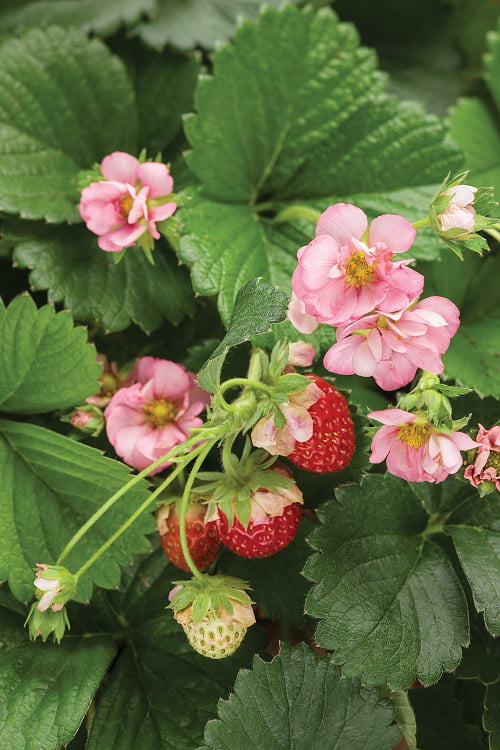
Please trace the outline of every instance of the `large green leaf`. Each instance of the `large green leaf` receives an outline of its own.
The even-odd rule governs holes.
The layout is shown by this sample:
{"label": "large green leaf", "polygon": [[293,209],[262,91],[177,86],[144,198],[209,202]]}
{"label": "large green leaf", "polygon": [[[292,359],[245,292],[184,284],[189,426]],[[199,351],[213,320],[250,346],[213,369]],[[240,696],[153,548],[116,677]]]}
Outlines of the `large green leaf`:
{"label": "large green leaf", "polygon": [[95,359],[95,348],[86,341],[86,331],[82,328],[74,328],[71,316],[65,312],[56,313],[52,307],[47,305],[37,310],[33,301],[27,294],[14,299],[7,308],[0,302],[0,411],[19,413],[37,413],[66,408],[80,403],[97,391],[100,368]]}
{"label": "large green leaf", "polygon": [[[86,750],[102,750],[113,747],[126,750],[192,750],[200,742],[205,722],[214,715],[217,701],[220,697],[226,698],[239,668],[248,665],[252,655],[264,645],[262,634],[255,626],[248,632],[242,645],[231,659],[215,661],[204,658],[192,650],[180,625],[174,621],[171,611],[165,611],[170,580],[182,577],[177,569],[167,563],[161,550],[143,562],[135,574],[125,594],[106,594],[109,608],[121,630],[125,624],[124,635],[127,643],[100,694]],[[101,626],[99,622],[95,626],[98,632]]]}
{"label": "large green leaf", "polygon": [[468,641],[468,616],[464,593],[450,561],[441,547],[423,535],[429,517],[409,484],[393,476],[366,476],[360,486],[351,485],[336,490],[336,500],[322,507],[319,514],[323,524],[311,537],[311,544],[320,551],[309,560],[305,570],[306,575],[316,582],[306,602],[306,612],[320,619],[316,639],[319,645],[335,651],[333,658],[347,676],[360,675],[368,685],[387,681],[392,688],[405,688],[416,678],[425,684],[437,681],[443,671],[454,669],[460,661],[461,649]]}
{"label": "large green leaf", "polygon": [[292,650],[282,643],[280,653],[269,665],[255,658],[252,671],[243,671],[237,676],[233,694],[228,701],[219,703],[219,719],[208,723],[205,732],[205,743],[201,750],[254,750],[257,746],[270,750],[309,750],[313,748],[335,748],[339,750],[389,750],[398,741],[399,729],[389,725],[393,717],[393,710],[388,701],[382,699],[377,688],[369,689],[361,687],[359,679],[342,679],[339,669],[327,658],[318,661],[311,649],[303,643]]}
{"label": "large green leaf", "polygon": [[463,713],[463,706],[454,694],[454,678],[448,677],[436,685],[423,689],[412,690],[409,694],[417,718],[417,747],[421,750],[484,750],[485,745],[479,728],[467,722]]}
{"label": "large green leaf", "polygon": [[0,746],[9,750],[55,750],[69,742],[76,732],[102,679],[116,651],[116,646],[110,638],[103,637],[87,638],[75,636],[66,639],[60,646],[38,643],[30,643],[27,633],[23,628],[24,617],[0,605]]}
{"label": "large green leaf", "polygon": [[142,251],[136,248],[129,249],[119,264],[98,248],[95,236],[82,227],[38,228],[36,234],[29,233],[25,226],[13,225],[6,230],[15,245],[14,259],[21,266],[31,268],[30,281],[36,289],[47,289],[50,302],[63,302],[76,318],[100,323],[108,331],[120,330],[135,322],[148,332],[158,328],[164,318],[176,324],[194,309],[191,285],[185,269],[180,268],[172,251],[160,246],[155,249],[155,265],[151,266]]}
{"label": "large green leaf", "polygon": [[481,499],[475,492],[470,499],[461,505],[449,519],[446,528],[447,533],[452,537],[458,557],[471,588],[475,605],[478,612],[484,612],[486,628],[494,635],[500,635],[500,505],[496,493]]}
{"label": "large green leaf", "polygon": [[84,33],[52,27],[44,31],[34,29],[21,38],[8,41],[0,47],[0,209],[8,213],[19,213],[22,217],[32,219],[43,218],[51,222],[74,221],[80,217],[75,206],[79,197],[76,179],[80,169],[89,167],[108,153],[119,150],[134,151],[136,139],[136,117],[133,93],[122,64],[97,40],[89,40]]}
{"label": "large green leaf", "polygon": [[[356,33],[350,25],[340,24],[330,10],[302,12],[290,4],[280,12],[266,10],[255,25],[247,22],[237,31],[234,45],[222,48],[215,53],[213,76],[200,78],[195,94],[196,114],[186,119],[185,129],[192,148],[186,159],[201,187],[179,212],[180,255],[192,268],[194,289],[203,294],[220,293],[219,305],[223,318],[227,320],[238,289],[248,278],[259,276],[288,290],[298,248],[312,238],[312,225],[276,220],[276,212],[297,201],[312,209],[362,192],[360,202],[373,210],[384,204],[385,193],[394,193],[388,202],[413,218],[420,212],[417,202],[427,203],[430,188],[420,189],[441,180],[444,173],[458,165],[456,149],[444,140],[444,129],[437,118],[425,114],[416,104],[400,103],[386,92],[385,77],[376,70],[375,54],[359,46]],[[418,254],[436,257],[436,243],[432,240],[427,249],[422,241]],[[401,188],[418,187],[414,203]]]}
{"label": "large green leaf", "polygon": [[295,539],[282,551],[268,558],[249,560],[225,551],[218,564],[221,571],[248,581],[252,589],[252,598],[257,602],[265,617],[274,620],[282,618],[292,627],[300,627],[304,621],[304,601],[310,585],[301,573],[310,550],[306,542],[306,538],[316,526],[313,521],[303,518]]}
{"label": "large green leaf", "polygon": [[[8,579],[13,593],[23,602],[32,598],[35,563],[53,563],[74,533],[102,504],[130,478],[128,468],[120,463],[103,457],[99,451],[38,426],[0,420],[0,539],[0,580]],[[95,563],[79,581],[77,595],[79,601],[90,599],[93,583],[106,588],[116,587],[120,581],[120,566],[130,562],[133,554],[147,551],[148,547],[144,534],[152,529],[152,517],[146,514],[138,519]],[[146,496],[147,490],[144,481],[121,498],[79,542],[63,563],[74,573],[111,535],[132,513]]]}
{"label": "large green leaf", "polygon": [[[157,0],[157,9],[151,20],[146,22],[139,27],[139,32],[143,40],[153,47],[161,49],[169,44],[182,49],[189,49],[196,46],[201,46],[209,49],[214,47],[216,43],[228,40],[232,35],[240,18],[256,18],[262,5],[261,0]],[[278,7],[283,0],[268,0],[267,5]]]}
{"label": "large green leaf", "polygon": [[3,0],[0,15],[0,23],[2,31],[12,29],[51,24],[62,26],[78,27],[86,31],[92,31],[102,35],[109,35],[118,29],[122,24],[131,25],[137,22],[143,13],[152,12],[156,4],[156,0],[102,0]]}

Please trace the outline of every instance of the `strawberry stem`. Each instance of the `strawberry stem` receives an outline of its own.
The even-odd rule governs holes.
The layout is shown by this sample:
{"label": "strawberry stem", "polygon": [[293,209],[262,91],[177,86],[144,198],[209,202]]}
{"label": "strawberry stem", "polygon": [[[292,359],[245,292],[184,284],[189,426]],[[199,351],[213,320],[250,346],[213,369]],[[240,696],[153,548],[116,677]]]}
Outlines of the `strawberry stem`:
{"label": "strawberry stem", "polygon": [[430,218],[428,216],[411,224],[416,229],[423,228],[428,226],[432,223],[431,222]]}

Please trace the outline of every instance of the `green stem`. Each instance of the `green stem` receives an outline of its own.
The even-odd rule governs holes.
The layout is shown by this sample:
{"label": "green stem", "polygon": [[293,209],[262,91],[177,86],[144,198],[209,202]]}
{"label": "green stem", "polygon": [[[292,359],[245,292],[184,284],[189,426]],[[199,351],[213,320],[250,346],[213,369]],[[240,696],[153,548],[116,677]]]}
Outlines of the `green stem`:
{"label": "green stem", "polygon": [[180,540],[184,558],[194,577],[204,581],[203,576],[197,568],[190,554],[187,540],[185,519],[191,491],[194,481],[203,462],[216,441],[210,441],[209,443],[201,447],[201,451],[198,456],[193,466],[185,486],[181,501],[181,506],[179,516]]}
{"label": "green stem", "polygon": [[230,388],[238,386],[246,387],[264,391],[269,395],[273,395],[273,390],[271,387],[257,381],[244,378],[233,378],[228,380],[221,384],[220,393],[223,393]]}
{"label": "green stem", "polygon": [[185,442],[180,445],[175,446],[166,454],[157,460],[130,480],[115,493],[85,522],[69,541],[61,553],[56,563],[59,566],[74,547],[93,525],[130,489],[138,483],[167,460],[173,460],[181,447],[184,451],[200,441],[200,435],[191,437]]}
{"label": "green stem", "polygon": [[113,534],[81,567],[74,575],[78,580],[91,566],[129,527],[151,504],[164,490],[183,470],[186,464],[201,454],[205,455],[212,446],[215,441],[210,441],[207,448],[206,443],[191,452],[179,466],[160,484],[158,488],[147,497],[144,501],[134,512]]}
{"label": "green stem", "polygon": [[496,228],[489,227],[487,228],[483,228],[485,229],[481,230],[488,234],[492,237],[498,242],[500,242],[500,232],[495,229]]}
{"label": "green stem", "polygon": [[430,219],[427,215],[427,217],[412,223],[413,227],[416,229],[423,228],[428,226],[432,223]]}
{"label": "green stem", "polygon": [[232,479],[238,481],[238,478],[233,469],[231,459],[231,452],[234,442],[236,435],[228,437],[223,443],[222,456],[223,469]]}
{"label": "green stem", "polygon": [[321,212],[308,206],[298,205],[292,205],[279,212],[273,220],[277,223],[284,223],[297,218],[307,219],[313,223],[317,223],[321,215]]}

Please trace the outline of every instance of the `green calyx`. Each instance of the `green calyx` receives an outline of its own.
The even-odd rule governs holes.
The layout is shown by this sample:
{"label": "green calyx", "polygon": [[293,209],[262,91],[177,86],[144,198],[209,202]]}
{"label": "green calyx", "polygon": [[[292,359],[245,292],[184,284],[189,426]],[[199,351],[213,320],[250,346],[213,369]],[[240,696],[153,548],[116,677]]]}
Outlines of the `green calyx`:
{"label": "green calyx", "polygon": [[242,454],[240,458],[226,449],[231,443],[226,443],[222,453],[225,472],[199,472],[198,477],[201,483],[194,490],[196,494],[207,496],[211,498],[208,505],[208,518],[218,507],[227,517],[231,526],[235,515],[243,526],[247,527],[250,519],[252,494],[258,490],[266,490],[274,492],[291,487],[293,483],[292,479],[276,471],[270,470],[277,458],[270,455],[264,449],[252,450],[251,441],[247,438]]}
{"label": "green calyx", "polygon": [[176,615],[192,605],[192,622],[197,625],[206,617],[219,617],[223,608],[230,615],[234,612],[233,602],[238,602],[244,605],[251,605],[252,601],[245,590],[250,588],[247,582],[232,576],[212,576],[203,574],[188,581],[178,581],[173,583],[181,587],[167,608],[172,609]]}
{"label": "green calyx", "polygon": [[401,398],[398,403],[398,407],[410,412],[419,411],[434,426],[442,432],[449,432],[459,429],[468,423],[469,418],[458,420],[452,420],[452,409],[449,398],[465,395],[471,389],[445,385],[441,383],[437,375],[424,371],[417,384],[413,390]]}
{"label": "green calyx", "polygon": [[59,644],[66,630],[70,630],[70,625],[67,613],[65,607],[58,611],[54,611],[50,608],[43,612],[39,611],[36,601],[31,607],[24,625],[28,627],[29,636],[31,640],[35,640],[40,636],[44,642],[52,634],[53,640]]}

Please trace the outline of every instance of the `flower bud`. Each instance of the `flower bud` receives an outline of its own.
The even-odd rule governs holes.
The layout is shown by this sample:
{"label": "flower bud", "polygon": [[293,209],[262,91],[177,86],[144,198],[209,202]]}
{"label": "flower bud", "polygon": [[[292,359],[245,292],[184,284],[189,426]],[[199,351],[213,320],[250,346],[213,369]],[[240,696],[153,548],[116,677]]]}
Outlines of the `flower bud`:
{"label": "flower bud", "polygon": [[91,404],[87,404],[78,407],[69,415],[62,417],[62,421],[67,421],[74,427],[87,434],[96,437],[100,434],[105,424],[104,416],[101,410],[96,406]]}
{"label": "flower bud", "polygon": [[75,576],[69,572],[66,568],[61,566],[41,564],[37,564],[37,569],[34,585],[37,590],[35,594],[38,600],[36,607],[40,612],[44,612],[50,608],[54,612],[62,610],[65,604],[73,597],[76,590],[77,580]]}

